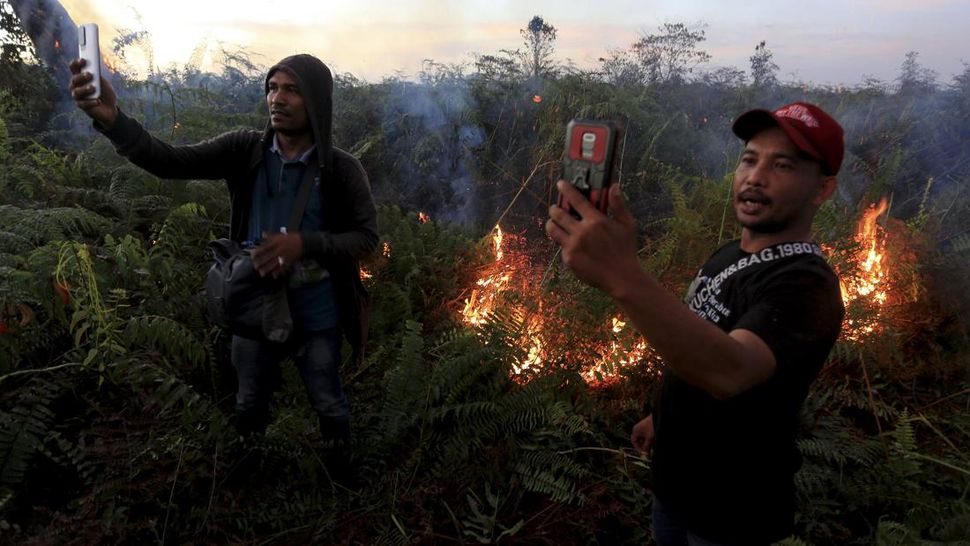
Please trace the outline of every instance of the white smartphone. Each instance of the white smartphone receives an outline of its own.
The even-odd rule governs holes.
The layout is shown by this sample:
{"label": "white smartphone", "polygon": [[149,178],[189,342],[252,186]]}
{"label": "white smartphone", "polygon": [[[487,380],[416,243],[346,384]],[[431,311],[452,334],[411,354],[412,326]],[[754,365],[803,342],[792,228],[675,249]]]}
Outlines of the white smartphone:
{"label": "white smartphone", "polygon": [[97,24],[91,23],[78,26],[78,33],[79,58],[86,60],[84,71],[88,72],[93,75],[94,92],[87,98],[94,99],[99,98],[101,93],[101,58],[99,44],[99,34]]}

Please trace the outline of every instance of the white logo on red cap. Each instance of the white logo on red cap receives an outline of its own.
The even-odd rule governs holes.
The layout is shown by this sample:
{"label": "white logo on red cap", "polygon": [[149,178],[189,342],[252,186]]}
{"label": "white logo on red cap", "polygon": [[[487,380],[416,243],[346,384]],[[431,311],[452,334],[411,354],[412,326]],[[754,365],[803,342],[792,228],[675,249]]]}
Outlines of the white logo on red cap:
{"label": "white logo on red cap", "polygon": [[794,119],[800,121],[809,127],[819,127],[819,122],[811,113],[807,108],[801,105],[795,104],[784,107],[775,112],[776,116]]}

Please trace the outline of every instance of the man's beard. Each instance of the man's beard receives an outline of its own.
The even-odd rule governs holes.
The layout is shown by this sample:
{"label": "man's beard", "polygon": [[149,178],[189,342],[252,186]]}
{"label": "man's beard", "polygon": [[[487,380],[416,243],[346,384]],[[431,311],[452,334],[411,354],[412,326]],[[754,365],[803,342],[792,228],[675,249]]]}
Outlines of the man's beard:
{"label": "man's beard", "polygon": [[792,223],[783,219],[762,219],[752,222],[744,223],[739,221],[743,227],[755,233],[772,234],[779,233],[788,227]]}
{"label": "man's beard", "polygon": [[273,127],[274,131],[280,134],[285,136],[290,137],[300,136],[313,133],[309,127],[298,128],[278,127]]}

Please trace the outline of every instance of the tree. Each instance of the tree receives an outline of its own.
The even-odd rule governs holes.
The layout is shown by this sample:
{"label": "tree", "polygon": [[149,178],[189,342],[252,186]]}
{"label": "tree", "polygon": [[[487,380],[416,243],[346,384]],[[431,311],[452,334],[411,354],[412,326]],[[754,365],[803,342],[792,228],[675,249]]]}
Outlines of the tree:
{"label": "tree", "polygon": [[707,52],[698,49],[698,45],[706,39],[704,29],[692,30],[684,23],[666,23],[659,27],[660,33],[641,37],[632,47],[635,56],[644,71],[645,83],[654,84],[683,83],[687,77],[698,65],[708,62],[711,57]]}
{"label": "tree", "polygon": [[733,67],[718,67],[714,69],[707,71],[701,76],[701,81],[714,87],[725,88],[737,88],[743,86],[746,81],[746,75],[743,70]]}
{"label": "tree", "polygon": [[[64,87],[55,85],[48,67],[38,62],[40,59],[31,36],[22,22],[22,9],[8,0],[0,0],[0,123],[6,136],[33,136],[42,131],[53,114],[59,98],[58,91]],[[55,74],[59,66],[53,65]],[[48,46],[47,51],[56,49]],[[60,72],[66,72],[66,65]],[[40,13],[39,7],[34,13]]]}
{"label": "tree", "polygon": [[646,80],[643,68],[633,56],[631,50],[613,49],[609,51],[608,56],[599,58],[599,61],[602,63],[601,72],[606,81],[618,87],[628,87],[636,85],[642,85]]}
{"label": "tree", "polygon": [[0,0],[0,63],[6,64],[20,64],[35,57],[32,45],[29,37],[24,31],[9,1],[5,0]]}
{"label": "tree", "polygon": [[531,76],[536,78],[552,74],[556,71],[552,58],[557,33],[557,29],[549,24],[540,16],[536,15],[529,22],[526,28],[520,31],[526,48],[523,54],[523,61],[524,71]]}
{"label": "tree", "polygon": [[917,93],[935,90],[936,86],[936,72],[921,65],[918,60],[919,53],[915,51],[910,51],[905,56],[904,62],[902,63],[900,75],[897,79],[898,84],[898,90],[900,94],[908,94]]}
{"label": "tree", "polygon": [[763,39],[755,48],[755,53],[749,58],[751,66],[751,73],[754,87],[764,89],[776,87],[778,83],[777,74],[779,69],[778,65],[773,62],[773,53],[766,47],[766,43]]}
{"label": "tree", "polygon": [[953,81],[950,87],[953,105],[955,106],[961,120],[970,121],[970,63],[963,62],[963,72],[953,77]]}

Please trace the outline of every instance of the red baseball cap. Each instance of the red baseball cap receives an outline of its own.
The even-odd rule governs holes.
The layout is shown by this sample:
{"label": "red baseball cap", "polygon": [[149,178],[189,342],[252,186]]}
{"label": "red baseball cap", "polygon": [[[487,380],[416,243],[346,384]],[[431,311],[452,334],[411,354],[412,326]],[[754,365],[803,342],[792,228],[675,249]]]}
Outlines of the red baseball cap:
{"label": "red baseball cap", "polygon": [[774,126],[779,126],[799,149],[820,162],[826,175],[834,175],[838,173],[844,157],[844,130],[838,122],[819,107],[809,103],[797,102],[780,107],[773,112],[762,109],[754,109],[741,114],[733,124],[732,129],[735,134],[746,142],[763,129]]}

